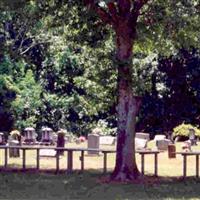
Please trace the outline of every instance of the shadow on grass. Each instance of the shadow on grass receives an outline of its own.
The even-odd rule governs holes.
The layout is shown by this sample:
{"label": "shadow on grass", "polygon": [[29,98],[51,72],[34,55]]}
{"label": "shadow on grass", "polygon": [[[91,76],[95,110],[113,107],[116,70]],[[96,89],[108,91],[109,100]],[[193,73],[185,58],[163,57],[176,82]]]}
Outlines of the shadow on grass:
{"label": "shadow on grass", "polygon": [[89,199],[100,200],[113,199],[117,200],[132,199],[189,199],[194,198],[198,199],[200,196],[200,191],[199,186],[200,180],[193,177],[188,178],[184,180],[180,178],[156,177],[146,176],[138,183],[126,183],[122,184],[120,183],[106,182],[108,174],[104,177],[101,172],[94,170],[85,171],[84,173],[76,172],[69,174],[65,172],[55,175],[53,171],[48,173],[34,173],[34,170],[23,173],[19,171],[15,173],[3,172],[0,173],[0,199],[59,199],[71,199],[69,200],[77,199]]}

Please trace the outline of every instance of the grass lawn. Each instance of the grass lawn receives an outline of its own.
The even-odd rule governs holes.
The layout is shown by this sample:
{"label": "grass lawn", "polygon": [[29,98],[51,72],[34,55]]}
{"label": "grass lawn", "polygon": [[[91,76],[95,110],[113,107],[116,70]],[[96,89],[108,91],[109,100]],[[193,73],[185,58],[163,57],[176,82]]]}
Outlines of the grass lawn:
{"label": "grass lawn", "polygon": [[70,175],[62,174],[57,175],[51,174],[41,174],[9,173],[0,173],[0,199],[36,199],[40,200],[45,199],[68,200],[66,199],[75,200],[91,199],[98,200],[126,200],[137,199],[135,200],[144,199],[157,199],[155,200],[164,199],[199,199],[200,195],[200,190],[199,188],[200,180],[192,178],[190,178],[184,181],[180,179],[164,178],[160,178],[155,181],[151,182],[154,178],[149,177],[145,184],[142,183],[136,184],[103,183],[100,179],[103,176],[97,172],[93,171],[88,171],[82,174],[74,173]]}
{"label": "grass lawn", "polygon": [[[182,166],[183,162],[182,156],[178,155],[176,159],[168,159],[168,152],[163,152],[158,155],[158,175],[162,177],[178,177],[182,176],[183,172]],[[89,156],[85,155],[85,170],[99,170],[99,172],[103,172],[103,155],[97,156]],[[56,169],[56,158],[48,158],[44,157],[40,159],[40,169]],[[147,155],[145,158],[145,174],[152,175],[154,172],[154,157],[151,155]],[[27,168],[36,168],[36,151],[32,150],[28,150],[26,154],[27,159],[26,164]],[[195,176],[195,158],[196,157],[192,156],[188,158],[187,176]],[[19,158],[9,158],[8,163],[9,167],[22,168],[22,157]],[[81,168],[81,163],[79,159],[80,155],[80,152],[74,152],[73,169],[78,170]],[[115,165],[115,154],[111,153],[113,154],[108,154],[108,162],[107,160],[108,171],[112,171]],[[66,170],[67,166],[67,152],[65,155],[60,157],[60,169]],[[78,145],[74,143],[70,143],[65,146],[68,147],[87,147],[87,144],[85,143]],[[4,154],[3,150],[0,150],[0,166],[3,166],[4,162]],[[137,164],[139,169],[141,169],[140,165],[141,161],[140,155],[137,154],[136,159],[137,157]],[[108,146],[105,145],[100,148],[105,149],[115,149],[115,146]],[[154,149],[155,147],[155,142],[149,142],[149,148]],[[176,147],[177,151],[181,151],[181,143],[177,143]],[[193,150],[200,150],[200,142],[197,146],[192,147]],[[22,156],[22,151],[20,155]]]}
{"label": "grass lawn", "polygon": [[[187,174],[189,177],[185,180],[181,179],[182,173],[182,157],[178,155],[176,159],[168,159],[167,151],[159,155],[158,160],[158,178],[152,177],[153,171],[153,157],[149,156],[145,157],[145,172],[147,176],[144,180],[136,184],[130,184],[108,183],[104,182],[105,177],[101,172],[103,165],[103,156],[85,157],[85,167],[86,171],[82,174],[77,171],[70,175],[65,173],[56,175],[52,173],[47,174],[43,173],[35,173],[31,172],[25,173],[16,173],[0,172],[0,199],[71,199],[117,199],[115,200],[124,199],[122,200],[129,199],[200,199],[200,180],[193,177],[195,174],[195,157],[189,157]],[[41,158],[41,169],[55,169],[55,158]],[[34,151],[27,151],[27,167],[35,167],[36,163],[36,155]],[[9,166],[14,167],[21,168],[22,158],[9,158]],[[115,163],[115,155],[111,153],[108,157],[108,166],[110,171],[112,171]],[[74,169],[80,169],[80,161],[79,159],[80,153],[74,153]],[[67,155],[63,155],[60,160],[62,170],[67,168]],[[68,147],[86,147],[86,144],[77,145],[75,144],[67,144]],[[0,165],[3,165],[3,150],[0,153]],[[138,154],[137,159],[138,168],[140,169],[140,156]],[[153,142],[149,142],[149,147],[153,149],[155,145]],[[116,148],[113,146],[103,146],[102,148],[112,149]],[[200,145],[193,147],[193,150],[200,150]],[[180,142],[177,146],[177,151],[181,150],[181,145]]]}

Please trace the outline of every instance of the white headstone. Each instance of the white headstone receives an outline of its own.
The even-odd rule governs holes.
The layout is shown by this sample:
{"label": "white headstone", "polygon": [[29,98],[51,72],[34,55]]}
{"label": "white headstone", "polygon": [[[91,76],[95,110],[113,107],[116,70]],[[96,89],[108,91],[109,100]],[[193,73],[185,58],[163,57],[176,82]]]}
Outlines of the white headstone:
{"label": "white headstone", "polygon": [[55,157],[56,155],[56,151],[53,149],[40,149],[40,151],[39,155],[45,157]]}
{"label": "white headstone", "polygon": [[116,138],[112,136],[100,136],[100,142],[99,140],[100,144],[101,145],[114,145],[116,140]]}
{"label": "white headstone", "polygon": [[135,149],[137,150],[146,148],[147,144],[147,140],[146,139],[136,138],[135,139]]}
{"label": "white headstone", "polygon": [[162,140],[166,139],[166,136],[164,135],[155,135],[154,140],[155,141]]}

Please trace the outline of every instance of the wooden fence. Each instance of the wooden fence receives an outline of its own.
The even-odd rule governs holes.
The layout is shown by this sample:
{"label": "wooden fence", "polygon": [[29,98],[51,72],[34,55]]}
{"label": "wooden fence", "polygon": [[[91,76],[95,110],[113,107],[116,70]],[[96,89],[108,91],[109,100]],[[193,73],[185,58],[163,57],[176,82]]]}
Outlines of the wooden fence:
{"label": "wooden fence", "polygon": [[188,151],[190,152],[179,152],[175,153],[178,154],[182,155],[183,159],[183,177],[185,178],[187,175],[187,157],[190,156],[195,156],[196,158],[196,177],[199,178],[199,161],[200,151],[192,152]]}
{"label": "wooden fence", "polygon": [[[22,150],[22,169],[24,170],[28,169],[26,167],[26,151],[31,150],[35,150],[36,152],[36,169],[39,170],[40,168],[40,150],[45,149],[49,150],[62,151],[66,151],[67,153],[67,172],[70,173],[73,171],[73,152],[80,152],[81,154],[80,158],[81,166],[81,170],[83,173],[84,169],[84,162],[85,152],[101,152],[103,155],[103,173],[107,173],[107,155],[111,153],[116,153],[116,151],[114,150],[93,149],[91,148],[63,148],[59,147],[39,146],[0,146],[0,149],[4,150],[4,166],[5,170],[8,166],[8,150],[11,149],[17,149]],[[158,174],[158,155],[161,151],[155,151],[139,150],[141,151],[135,151],[141,155],[141,170],[142,174],[144,174],[145,164],[145,155],[154,155],[154,175],[157,176]],[[59,157],[59,153],[55,153],[56,161],[56,172],[59,172],[60,168]]]}

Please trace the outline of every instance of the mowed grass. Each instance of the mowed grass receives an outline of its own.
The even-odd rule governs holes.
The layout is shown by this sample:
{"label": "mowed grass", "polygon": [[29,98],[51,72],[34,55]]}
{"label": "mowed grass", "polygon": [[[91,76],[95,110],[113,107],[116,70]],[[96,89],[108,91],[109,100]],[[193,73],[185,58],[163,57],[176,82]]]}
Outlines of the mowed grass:
{"label": "mowed grass", "polygon": [[134,200],[146,199],[148,200],[153,199],[157,200],[164,199],[162,200],[175,199],[199,199],[200,195],[200,191],[199,187],[200,181],[199,179],[190,178],[186,180],[167,178],[160,178],[156,179],[152,177],[148,177],[146,183],[133,183],[129,184],[115,183],[108,183],[102,182],[102,175],[95,171],[90,170],[82,174],[74,173],[69,175],[65,174],[45,174],[5,173],[0,173],[0,199],[17,199],[24,200],[33,199],[42,200],[46,199],[65,200],[69,199],[72,200],[85,200],[83,199],[92,200],[129,200],[136,199]]}
{"label": "mowed grass", "polygon": [[[158,154],[158,175],[162,177],[179,177],[183,175],[183,159],[181,155],[177,155],[176,159],[168,159],[168,151]],[[103,169],[103,155],[95,156],[88,156],[86,151],[84,161],[84,166],[85,170],[96,170],[102,173]],[[40,170],[50,169],[52,170],[56,169],[56,157],[40,157]],[[26,168],[36,168],[36,151],[32,150],[28,150],[26,153]],[[152,175],[154,172],[154,155],[145,155],[145,174]],[[187,166],[187,176],[195,176],[196,170],[195,172],[196,163],[195,156],[189,156],[187,160],[188,165]],[[11,168],[22,168],[22,152],[20,152],[21,158],[8,158],[8,166]],[[81,170],[80,152],[73,152],[73,170]],[[110,153],[112,154],[108,154],[107,163],[108,171],[113,171],[115,164],[115,153]],[[67,170],[67,151],[64,155],[60,157],[60,170]],[[73,143],[69,143],[65,147],[74,148],[87,147],[87,143],[83,143],[79,145]],[[4,151],[0,149],[0,165],[3,166],[4,164]],[[139,154],[136,154],[137,164],[139,171],[141,168],[141,158]],[[104,145],[99,148],[104,149],[115,149],[115,146],[108,145]],[[176,151],[181,151],[181,147],[182,143],[176,143]],[[196,151],[200,150],[200,143],[198,143],[198,146],[192,146],[192,150]],[[155,144],[152,140],[148,145],[149,148],[153,149],[155,148]]]}
{"label": "mowed grass", "polygon": [[[63,174],[30,172],[23,173],[19,172],[16,173],[0,172],[0,199],[60,199],[101,199],[127,200],[132,199],[200,199],[200,179],[195,178],[195,157],[188,157],[188,168],[187,172],[188,178],[184,180],[181,178],[182,174],[182,157],[178,155],[176,159],[168,159],[168,154],[165,152],[159,154],[158,161],[158,178],[153,177],[154,166],[153,157],[150,155],[145,157],[145,172],[147,176],[136,183],[130,183],[124,184],[110,182],[106,182],[107,178],[106,178],[113,169],[115,164],[115,154],[110,154],[108,157],[108,164],[109,172],[106,176],[102,174],[103,162],[103,156],[85,156],[85,173],[79,173],[78,169],[80,169],[80,161],[79,159],[80,153],[74,153],[74,159],[73,166],[76,170],[73,174],[61,173]],[[41,169],[55,169],[55,158],[41,158]],[[34,168],[36,164],[36,153],[33,151],[27,151],[27,162],[26,164],[28,168]],[[9,167],[21,168],[22,160],[21,158],[9,158]],[[61,169],[67,169],[67,155],[65,155],[60,158]],[[67,144],[68,147],[86,147],[86,144],[77,145],[75,144]],[[0,155],[1,160],[0,164],[3,165],[4,160],[3,158],[4,154],[1,150]],[[138,167],[140,170],[140,156],[137,154],[137,161]],[[153,149],[156,145],[151,141],[148,146]],[[100,148],[114,149],[114,146],[104,146]],[[193,147],[193,150],[200,150],[200,145]],[[177,146],[177,150],[181,151],[181,142]]]}

